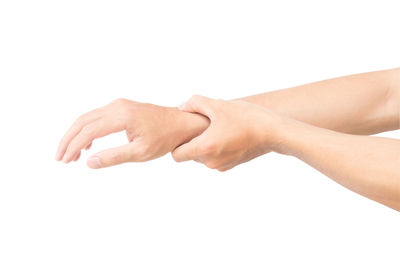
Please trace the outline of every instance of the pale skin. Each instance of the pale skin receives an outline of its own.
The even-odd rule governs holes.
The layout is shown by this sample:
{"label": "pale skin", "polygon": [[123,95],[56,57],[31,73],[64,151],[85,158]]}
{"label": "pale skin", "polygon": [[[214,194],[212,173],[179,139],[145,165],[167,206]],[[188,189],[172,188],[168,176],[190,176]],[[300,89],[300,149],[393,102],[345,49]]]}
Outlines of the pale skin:
{"label": "pale skin", "polygon": [[400,211],[400,141],[395,139],[367,136],[385,131],[399,129],[400,87],[400,68],[355,75],[322,81],[287,89],[260,94],[231,101],[217,100],[199,96],[194,96],[178,108],[168,108],[121,99],[101,108],[88,113],[78,119],[66,133],[61,141],[55,159],[67,162],[79,159],[81,150],[90,147],[93,140],[111,133],[126,130],[129,143],[120,147],[103,151],[92,156],[88,161],[89,168],[97,168],[106,167],[126,162],[145,161],[159,157],[171,151],[175,161],[194,160],[214,169],[224,171],[271,151],[296,157],[315,168],[342,185],[362,195]]}

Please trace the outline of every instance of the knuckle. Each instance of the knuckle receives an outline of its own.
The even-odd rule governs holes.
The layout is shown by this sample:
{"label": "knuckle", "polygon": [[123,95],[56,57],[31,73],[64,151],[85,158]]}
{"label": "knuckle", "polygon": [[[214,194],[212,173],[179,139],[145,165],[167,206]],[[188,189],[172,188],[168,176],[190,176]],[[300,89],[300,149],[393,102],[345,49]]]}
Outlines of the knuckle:
{"label": "knuckle", "polygon": [[124,98],[118,98],[113,101],[116,103],[122,103],[126,102],[126,99]]}
{"label": "knuckle", "polygon": [[118,106],[122,106],[128,103],[130,101],[124,98],[118,98],[116,99],[111,103],[114,105]]}
{"label": "knuckle", "polygon": [[76,123],[80,124],[85,122],[88,117],[89,113],[88,111],[87,113],[85,113],[78,117],[75,122]]}
{"label": "knuckle", "polygon": [[201,155],[206,156],[210,156],[215,154],[217,146],[215,143],[210,142],[200,146],[198,150],[200,154]]}
{"label": "knuckle", "polygon": [[202,96],[195,94],[197,95],[193,95],[189,100],[189,102],[194,103],[199,103],[201,101],[202,97]]}
{"label": "knuckle", "polygon": [[87,125],[83,127],[81,131],[82,134],[86,136],[90,136],[90,137],[94,135],[94,129],[90,126],[92,125]]}
{"label": "knuckle", "polygon": [[195,95],[192,95],[190,99],[191,99],[195,100],[200,98],[201,96],[197,94],[193,94]]}
{"label": "knuckle", "polygon": [[209,160],[211,161],[208,161],[204,163],[208,168],[213,169],[218,169],[219,167],[219,163],[213,160]]}
{"label": "knuckle", "polygon": [[114,114],[120,116],[118,117],[124,118],[133,113],[136,113],[137,111],[137,104],[127,99],[124,99],[120,98],[122,99],[117,99],[114,104],[113,111]]}
{"label": "knuckle", "polygon": [[180,162],[181,160],[181,159],[178,152],[176,151],[172,151],[171,154],[172,157],[175,162]]}
{"label": "knuckle", "polygon": [[109,156],[109,162],[114,164],[115,163],[120,163],[122,158],[121,154],[118,152],[112,152]]}

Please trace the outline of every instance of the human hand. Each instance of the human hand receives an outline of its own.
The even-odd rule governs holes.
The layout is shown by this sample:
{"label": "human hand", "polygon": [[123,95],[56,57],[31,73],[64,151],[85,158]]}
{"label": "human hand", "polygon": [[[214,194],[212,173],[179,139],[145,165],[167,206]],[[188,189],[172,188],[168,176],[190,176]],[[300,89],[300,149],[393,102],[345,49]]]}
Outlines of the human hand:
{"label": "human hand", "polygon": [[191,114],[180,111],[176,108],[164,107],[122,99],[118,99],[103,107],[94,110],[79,117],[66,133],[60,142],[56,155],[56,160],[67,163],[73,160],[78,160],[82,149],[89,149],[93,140],[107,135],[113,133],[125,130],[129,143],[122,146],[105,150],[94,155],[88,159],[87,165],[92,168],[99,168],[106,167],[126,162],[141,162],[151,160],[159,157],[171,151],[181,144],[186,142],[198,135],[207,128],[209,121],[206,117],[201,116],[197,114]]}
{"label": "human hand", "polygon": [[209,126],[200,136],[196,137],[189,142],[178,147],[172,153],[174,160],[178,162],[192,160],[205,164],[209,168],[225,171],[230,169],[237,165],[264,154],[274,149],[279,143],[276,128],[283,117],[263,107],[243,101],[231,101],[217,100],[195,95],[190,100],[179,107],[182,111],[199,113],[209,118],[211,122]]}

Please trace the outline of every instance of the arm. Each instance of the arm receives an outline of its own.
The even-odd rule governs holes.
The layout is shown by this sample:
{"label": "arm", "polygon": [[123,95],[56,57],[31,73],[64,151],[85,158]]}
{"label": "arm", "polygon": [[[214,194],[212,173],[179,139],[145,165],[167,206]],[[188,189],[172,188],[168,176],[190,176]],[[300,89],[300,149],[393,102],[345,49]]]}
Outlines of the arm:
{"label": "arm", "polygon": [[340,133],[333,131],[316,127],[297,121],[289,119],[285,119],[277,127],[279,130],[278,143],[273,150],[279,153],[294,156],[310,165],[340,184],[364,196],[400,211],[400,141],[393,139]]}
{"label": "arm", "polygon": [[[289,89],[269,92],[241,99],[262,106],[279,113],[317,126],[350,133],[363,134],[369,134],[398,128],[398,101],[399,92],[392,89],[399,84],[400,76],[400,69],[391,70],[368,73],[318,82]],[[131,143],[135,137],[139,144],[129,145],[96,154],[88,163],[91,168],[105,167],[129,161],[145,161],[159,157],[173,150],[178,146],[202,133],[208,126],[209,122],[207,118],[198,114],[188,114],[179,111],[175,108],[169,108],[119,99],[104,107],[82,115],[65,134],[59,145],[56,156],[56,160],[62,160],[67,163],[73,160],[79,160],[81,149],[89,149],[93,140],[111,133],[125,130]],[[135,153],[128,153],[129,147],[135,148]]]}
{"label": "arm", "polygon": [[400,141],[393,139],[347,134],[317,127],[273,112],[260,106],[241,101],[231,101],[215,100],[199,96],[195,96],[181,107],[183,111],[200,113],[209,117],[211,122],[208,129],[188,143],[182,145],[173,152],[173,156],[176,161],[196,160],[211,168],[225,171],[239,164],[271,151],[283,154],[295,156],[344,186],[362,195],[400,211]]}
{"label": "arm", "polygon": [[292,118],[320,127],[342,132],[356,134],[373,134],[385,131],[399,129],[398,117],[400,104],[399,98],[400,84],[400,68],[395,69],[366,73],[330,79],[287,89],[269,92],[243,98],[239,99],[265,107],[273,111]]}

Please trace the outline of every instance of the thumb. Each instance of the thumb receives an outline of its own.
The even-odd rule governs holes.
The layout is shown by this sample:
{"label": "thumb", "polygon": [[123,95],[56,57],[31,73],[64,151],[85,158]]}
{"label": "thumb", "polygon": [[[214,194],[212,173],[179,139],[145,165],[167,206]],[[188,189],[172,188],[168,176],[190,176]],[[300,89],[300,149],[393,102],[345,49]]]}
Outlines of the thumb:
{"label": "thumb", "polygon": [[120,164],[131,161],[134,157],[134,151],[133,142],[125,145],[113,148],[108,149],[100,152],[92,156],[87,160],[87,164],[89,167],[94,169],[103,168]]}
{"label": "thumb", "polygon": [[194,138],[189,142],[181,145],[171,152],[171,154],[173,158],[176,162],[181,162],[191,160],[196,160],[198,156],[198,145],[200,144],[199,139],[202,135],[199,136]]}
{"label": "thumb", "polygon": [[180,110],[188,112],[196,112],[204,115],[211,119],[213,117],[214,113],[214,104],[215,100],[210,98],[198,95],[193,95],[188,101],[180,105],[179,108]]}

